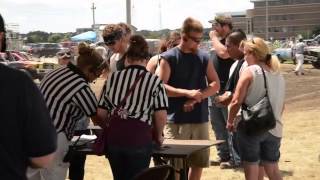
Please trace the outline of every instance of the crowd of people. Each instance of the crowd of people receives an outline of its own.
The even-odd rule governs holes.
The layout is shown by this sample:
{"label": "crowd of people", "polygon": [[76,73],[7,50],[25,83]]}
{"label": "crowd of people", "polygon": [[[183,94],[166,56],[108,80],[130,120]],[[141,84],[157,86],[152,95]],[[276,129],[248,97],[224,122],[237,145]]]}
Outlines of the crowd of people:
{"label": "crowd of people", "polygon": [[[256,37],[248,40],[243,30],[233,30],[231,17],[223,14],[213,19],[210,34],[213,49],[209,54],[199,48],[205,30],[199,20],[189,17],[182,22],[181,32],[173,31],[163,40],[158,54],[153,57],[150,56],[145,38],[132,32],[129,25],[123,23],[106,25],[102,33],[104,44],[98,47],[91,47],[85,43],[80,43],[78,47],[78,55],[76,59],[71,58],[70,52],[64,51],[57,54],[61,67],[50,72],[44,77],[38,87],[23,73],[0,64],[0,94],[1,100],[0,107],[3,123],[0,133],[3,138],[10,132],[11,139],[1,138],[0,149],[0,179],[59,180],[66,179],[69,169],[69,180],[83,180],[86,155],[75,155],[67,163],[64,159],[74,135],[88,134],[87,127],[90,120],[96,125],[108,130],[106,141],[105,155],[108,160],[115,180],[131,180],[138,174],[149,167],[152,155],[153,145],[162,146],[164,138],[186,140],[209,140],[210,121],[216,140],[226,140],[217,146],[217,161],[221,169],[243,167],[246,180],[261,180],[266,174],[269,179],[276,180],[282,179],[278,165],[283,124],[281,118],[284,107],[285,82],[280,72],[280,64],[277,58],[271,55],[269,48],[263,39]],[[247,134],[242,115],[243,103],[249,107],[258,103],[267,93],[276,122],[274,127],[255,135]],[[205,149],[192,154],[187,160],[188,178],[192,180],[201,180],[202,170],[210,165],[209,149]],[[102,75],[106,80],[98,98],[89,85]],[[4,21],[0,15],[0,49],[5,52],[5,34]],[[178,171],[184,167],[181,159],[175,159],[172,165],[176,169],[175,178],[180,179]],[[295,70],[301,73],[301,65]]]}

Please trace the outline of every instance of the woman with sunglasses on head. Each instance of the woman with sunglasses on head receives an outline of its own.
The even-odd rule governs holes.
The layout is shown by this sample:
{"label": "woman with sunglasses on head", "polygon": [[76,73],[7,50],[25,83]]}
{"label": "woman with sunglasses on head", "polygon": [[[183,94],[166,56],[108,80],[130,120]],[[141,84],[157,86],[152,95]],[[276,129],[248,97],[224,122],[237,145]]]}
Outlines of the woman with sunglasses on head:
{"label": "woman with sunglasses on head", "polygon": [[162,40],[159,49],[159,54],[156,55],[150,58],[146,67],[147,70],[153,73],[157,74],[157,68],[159,65],[161,57],[160,54],[170,49],[175,47],[180,44],[181,39],[181,35],[180,33],[176,31],[172,31],[166,38]]}
{"label": "woman with sunglasses on head", "polygon": [[54,161],[49,168],[40,170],[38,177],[44,177],[44,179],[58,180],[65,179],[69,165],[69,163],[63,161],[64,157],[66,154],[74,133],[75,124],[82,118],[89,117],[95,122],[99,122],[96,116],[97,104],[97,100],[94,93],[88,85],[100,76],[104,68],[103,59],[95,50],[84,43],[80,43],[78,47],[79,54],[76,65],[69,63],[65,66],[63,66],[48,73],[40,83],[40,89],[43,95],[58,136],[58,147]]}
{"label": "woman with sunglasses on head", "polygon": [[[114,180],[130,180],[138,173],[149,166],[152,150],[152,143],[151,124],[154,128],[154,139],[159,146],[163,143],[163,138],[162,133],[167,117],[168,99],[163,85],[160,79],[155,75],[147,71],[145,67],[149,56],[147,41],[141,36],[137,35],[133,35],[130,39],[128,49],[125,56],[128,64],[123,70],[111,73],[108,78],[104,87],[99,101],[98,116],[104,120],[108,120],[107,153],[108,158],[113,174]],[[107,118],[109,113],[111,118]]]}
{"label": "woman with sunglasses on head", "polygon": [[239,122],[237,130],[237,140],[239,144],[239,150],[244,169],[246,180],[252,180],[263,179],[263,167],[269,179],[276,180],[282,179],[279,169],[278,164],[280,156],[280,146],[283,126],[281,120],[281,116],[284,108],[285,86],[285,82],[283,77],[280,72],[280,65],[279,61],[276,57],[271,55],[268,47],[262,38],[253,38],[252,40],[244,41],[242,42],[241,47],[244,52],[244,58],[248,64],[247,68],[243,70],[238,81],[234,95],[230,105],[230,110],[228,115],[227,128],[230,131],[234,131],[234,119],[242,104],[246,104],[246,106],[250,107],[258,103],[267,94],[268,95],[276,122],[275,128],[268,131],[255,134],[248,133],[246,123],[243,119]]}
{"label": "woman with sunglasses on head", "polygon": [[108,24],[104,29],[102,34],[105,44],[114,54],[110,57],[109,61],[110,71],[114,72],[118,70],[122,70],[125,66],[125,60],[124,55],[127,49],[130,36],[131,36],[131,30],[129,26],[124,23],[120,23],[118,24]]}

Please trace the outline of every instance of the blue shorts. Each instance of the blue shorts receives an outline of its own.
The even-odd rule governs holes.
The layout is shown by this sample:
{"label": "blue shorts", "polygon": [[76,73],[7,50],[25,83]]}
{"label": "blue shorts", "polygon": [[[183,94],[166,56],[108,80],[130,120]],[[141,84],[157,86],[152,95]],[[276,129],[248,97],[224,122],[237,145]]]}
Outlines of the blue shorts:
{"label": "blue shorts", "polygon": [[271,133],[267,132],[261,135],[255,136],[250,136],[246,135],[241,129],[238,132],[237,136],[237,140],[238,144],[240,157],[242,162],[255,163],[275,163],[279,161],[280,155],[280,150],[281,138],[273,136]]}

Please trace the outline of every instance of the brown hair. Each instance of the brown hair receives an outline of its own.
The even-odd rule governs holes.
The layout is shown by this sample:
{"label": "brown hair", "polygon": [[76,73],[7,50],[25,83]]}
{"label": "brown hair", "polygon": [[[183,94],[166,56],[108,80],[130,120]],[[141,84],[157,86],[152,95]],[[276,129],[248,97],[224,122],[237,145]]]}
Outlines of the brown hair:
{"label": "brown hair", "polygon": [[105,43],[111,41],[113,41],[121,39],[123,35],[123,30],[121,26],[117,24],[108,24],[108,26],[107,24],[103,30],[102,35],[102,36],[104,40]]}
{"label": "brown hair", "polygon": [[127,57],[129,61],[138,61],[149,58],[150,57],[149,52],[149,48],[147,43],[145,39],[145,38],[140,35],[133,35],[132,37],[131,35],[129,42],[129,46],[126,53],[126,59]]}
{"label": "brown hair", "polygon": [[132,31],[129,25],[125,23],[121,22],[117,24],[122,28],[123,32],[123,35],[127,35],[132,33]]}
{"label": "brown hair", "polygon": [[190,17],[188,17],[188,18],[184,20],[182,28],[182,33],[183,33],[187,35],[189,35],[190,32],[195,32],[202,33],[203,31],[203,27],[201,23],[199,23],[201,22]]}
{"label": "brown hair", "polygon": [[104,64],[104,61],[100,54],[97,52],[95,50],[85,43],[84,44],[83,42],[78,45],[78,49],[79,55],[77,59],[77,66],[81,69],[83,69],[88,67],[91,69],[89,70],[95,71],[101,69],[103,64]]}
{"label": "brown hair", "polygon": [[171,32],[170,32],[169,36],[168,36],[161,40],[160,46],[159,48],[159,52],[161,53],[167,51],[167,50],[172,48],[176,46],[176,44],[174,44],[176,41],[181,39],[181,34],[177,31],[173,31]]}

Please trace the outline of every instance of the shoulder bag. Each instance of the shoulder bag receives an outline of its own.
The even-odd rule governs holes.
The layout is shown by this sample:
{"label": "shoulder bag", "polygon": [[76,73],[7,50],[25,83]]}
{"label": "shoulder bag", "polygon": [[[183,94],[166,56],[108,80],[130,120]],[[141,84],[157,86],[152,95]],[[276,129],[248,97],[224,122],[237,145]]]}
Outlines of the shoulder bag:
{"label": "shoulder bag", "polygon": [[260,67],[262,70],[264,81],[264,85],[266,92],[265,96],[257,103],[254,105],[249,107],[244,102],[242,105],[242,110],[241,114],[242,116],[242,120],[239,124],[239,128],[245,132],[246,134],[251,136],[254,135],[259,135],[264,133],[272,129],[276,126],[276,121],[270,101],[268,93],[267,84],[265,73],[262,67]]}

